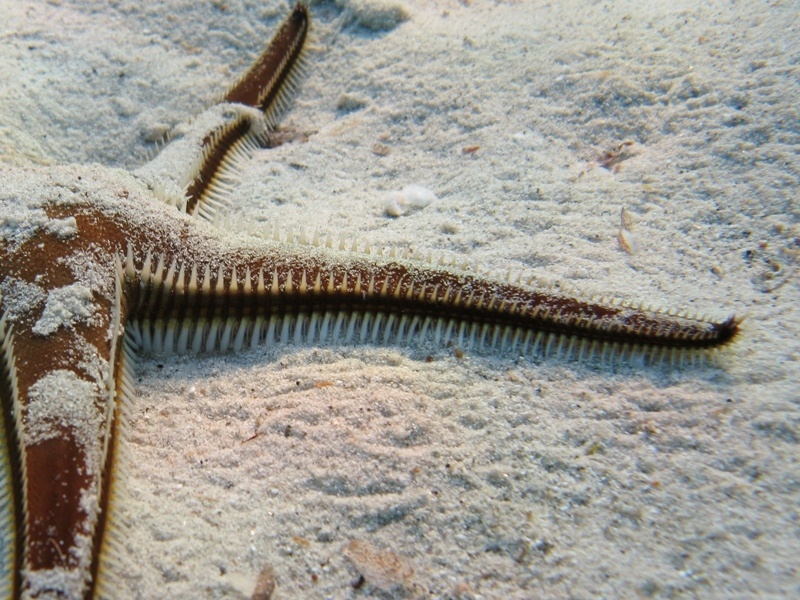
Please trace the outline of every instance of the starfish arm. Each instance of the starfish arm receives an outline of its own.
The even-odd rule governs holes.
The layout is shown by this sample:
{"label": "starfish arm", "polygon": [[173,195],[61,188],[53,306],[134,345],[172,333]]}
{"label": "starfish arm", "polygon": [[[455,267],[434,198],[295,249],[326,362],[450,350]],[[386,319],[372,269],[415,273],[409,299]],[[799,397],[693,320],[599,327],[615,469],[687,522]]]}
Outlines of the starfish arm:
{"label": "starfish arm", "polygon": [[218,244],[218,234],[197,228],[190,243],[186,237],[179,251],[157,253],[129,247],[125,267],[131,319],[142,322],[140,332],[145,349],[162,352],[228,350],[266,342],[351,343],[426,343],[521,351],[525,353],[566,353],[575,357],[600,351],[674,360],[728,343],[738,331],[738,319],[716,320],[681,312],[653,309],[611,299],[582,299],[548,289],[483,277],[469,271],[323,247],[243,238]]}
{"label": "starfish arm", "polygon": [[251,66],[231,87],[224,97],[224,102],[237,103],[259,108],[266,116],[271,125],[275,125],[279,114],[286,106],[288,95],[296,87],[298,75],[303,63],[303,55],[310,25],[310,17],[306,6],[299,1],[278,30],[267,47]]}
{"label": "starfish arm", "polygon": [[[15,172],[4,172],[6,187],[0,211],[7,218],[14,214],[23,225],[16,229],[5,229],[0,239],[0,281],[11,296],[0,297],[2,352],[0,376],[6,468],[14,482],[8,487],[13,497],[4,503],[1,523],[12,523],[7,544],[12,550],[15,578],[10,596],[81,598],[91,594],[96,577],[107,497],[116,419],[115,364],[124,319],[121,289],[110,240],[90,237],[92,216],[68,200],[64,205],[52,198],[64,194],[74,200],[79,197],[62,178],[47,179],[52,191],[16,190]],[[77,214],[63,217],[74,208]]]}
{"label": "starfish arm", "polygon": [[303,63],[303,53],[310,25],[310,18],[306,7],[299,2],[279,28],[266,49],[231,87],[220,104],[202,113],[153,161],[137,172],[163,200],[190,214],[210,221],[231,203],[230,194],[241,168],[257,149],[268,144],[268,131],[276,126],[278,115],[286,108],[290,93],[295,89]]}
{"label": "starfish arm", "polygon": [[135,171],[136,176],[146,183],[152,192],[165,203],[191,215],[212,221],[217,213],[231,204],[231,191],[238,181],[240,171],[255,150],[266,145],[268,126],[264,116],[258,109],[238,104],[223,103],[216,105],[197,116],[190,125],[181,127],[174,139],[154,159]]}
{"label": "starfish arm", "polygon": [[[6,425],[5,438],[18,440],[19,453],[14,453],[12,443],[6,456],[21,456],[20,464],[12,467],[17,487],[14,491],[14,509],[24,515],[13,531],[13,547],[17,548],[16,571],[24,576],[15,585],[17,594],[21,591],[33,598],[57,592],[72,598],[82,598],[91,586],[96,573],[97,547],[102,534],[101,519],[106,512],[107,478],[113,421],[116,417],[111,367],[118,338],[108,341],[109,322],[100,317],[95,324],[76,323],[47,335],[40,335],[24,320],[16,324],[16,332],[6,350],[6,357],[13,356],[13,366],[6,361],[3,400],[5,414],[15,411],[16,432]],[[94,299],[100,311],[108,308],[101,299]]]}

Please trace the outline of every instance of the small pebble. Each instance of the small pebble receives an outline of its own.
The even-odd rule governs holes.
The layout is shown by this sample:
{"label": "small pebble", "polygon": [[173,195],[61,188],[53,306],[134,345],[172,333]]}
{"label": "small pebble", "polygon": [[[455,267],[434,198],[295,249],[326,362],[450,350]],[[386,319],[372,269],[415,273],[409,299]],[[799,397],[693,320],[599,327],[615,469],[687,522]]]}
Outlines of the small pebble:
{"label": "small pebble", "polygon": [[251,597],[251,600],[270,600],[274,593],[277,584],[274,569],[269,563],[266,563],[259,574],[257,579],[255,588]]}
{"label": "small pebble", "polygon": [[360,540],[350,540],[344,547],[343,552],[366,582],[384,592],[388,592],[397,587],[405,587],[411,585],[414,572],[413,566],[408,559],[388,550],[380,549],[368,542]]}
{"label": "small pebble", "polygon": [[350,13],[350,18],[366,29],[373,31],[390,31],[409,18],[409,14],[404,5],[394,0],[336,0],[336,5]]}

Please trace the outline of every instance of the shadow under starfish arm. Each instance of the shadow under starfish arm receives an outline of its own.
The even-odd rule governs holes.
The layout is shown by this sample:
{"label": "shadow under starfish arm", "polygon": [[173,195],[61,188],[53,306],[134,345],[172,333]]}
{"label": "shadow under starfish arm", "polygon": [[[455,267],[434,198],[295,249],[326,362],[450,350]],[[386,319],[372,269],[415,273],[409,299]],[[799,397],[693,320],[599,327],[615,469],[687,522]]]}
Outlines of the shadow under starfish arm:
{"label": "shadow under starfish arm", "polygon": [[[416,262],[370,250],[350,251],[332,244],[283,242],[224,232],[159,200],[153,188],[168,163],[162,158],[135,174],[94,166],[0,171],[0,391],[5,458],[0,473],[0,531],[8,541],[2,558],[3,586],[11,597],[113,597],[116,554],[122,533],[113,516],[118,470],[114,462],[125,434],[125,412],[133,391],[129,372],[131,353],[227,351],[260,344],[295,343],[330,344],[375,343],[455,345],[459,347],[532,354],[678,361],[707,355],[736,337],[738,319],[712,320],[671,311],[650,310],[612,300],[584,300],[549,289],[480,276],[473,271]],[[243,114],[259,127],[223,136],[218,124],[193,138],[192,177],[213,184],[255,141],[268,126],[263,97],[245,100],[260,108],[223,104],[222,119]],[[308,24],[307,10],[299,5],[280,29],[266,68],[252,72],[276,93],[265,96],[270,107],[277,104],[301,52]],[[209,219],[224,200],[198,200],[211,208],[197,212]],[[174,185],[186,185],[186,175]]]}

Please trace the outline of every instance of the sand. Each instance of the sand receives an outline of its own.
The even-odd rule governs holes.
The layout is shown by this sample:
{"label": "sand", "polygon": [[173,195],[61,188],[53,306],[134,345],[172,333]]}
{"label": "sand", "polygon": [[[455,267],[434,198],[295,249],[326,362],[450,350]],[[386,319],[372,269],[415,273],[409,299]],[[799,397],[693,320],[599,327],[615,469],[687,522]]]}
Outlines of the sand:
{"label": "sand", "polygon": [[[125,542],[119,598],[249,598],[265,565],[274,570],[275,598],[411,598],[780,597],[799,593],[800,417],[800,235],[797,4],[789,2],[452,2],[344,0],[312,6],[315,36],[305,79],[282,123],[293,142],[257,154],[243,176],[235,211],[244,218],[470,260],[489,269],[519,271],[585,291],[724,316],[732,312],[746,316],[741,337],[724,355],[721,368],[624,369],[417,348],[279,348],[235,356],[143,357],[137,367],[139,394],[130,431],[130,460],[119,469],[128,493],[118,506]],[[98,163],[132,169],[143,163],[162,134],[212,103],[269,38],[287,7],[281,2],[41,2],[0,0],[0,158],[14,164]],[[430,206],[396,219],[382,214],[385,194],[414,183],[439,196]],[[634,253],[619,242],[620,212],[628,214]]]}

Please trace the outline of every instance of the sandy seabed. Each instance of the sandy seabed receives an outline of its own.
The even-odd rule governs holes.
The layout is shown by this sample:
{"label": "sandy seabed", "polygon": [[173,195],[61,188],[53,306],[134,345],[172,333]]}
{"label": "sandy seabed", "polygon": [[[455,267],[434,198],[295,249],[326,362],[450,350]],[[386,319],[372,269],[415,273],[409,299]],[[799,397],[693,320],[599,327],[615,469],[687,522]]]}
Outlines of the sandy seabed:
{"label": "sandy seabed", "polygon": [[[277,598],[463,598],[780,597],[800,594],[800,466],[800,276],[800,185],[800,48],[796,2],[452,2],[344,0],[313,5],[314,38],[303,83],[282,123],[293,142],[257,154],[243,175],[235,211],[247,219],[317,230],[369,243],[466,258],[489,269],[521,271],[577,289],[718,315],[745,314],[742,337],[724,353],[723,368],[625,369],[418,348],[278,348],[239,355],[142,359],[137,368],[139,392],[129,435],[131,460],[121,468],[128,494],[120,504],[126,552],[119,598],[248,598],[266,565],[274,570]],[[215,100],[267,41],[287,9],[281,2],[0,1],[0,159],[15,164],[99,163],[128,169],[140,165],[162,135]],[[393,220],[382,213],[384,194],[409,184],[426,185],[439,199],[423,210]],[[622,249],[617,235],[623,208],[632,224],[636,252]]]}

